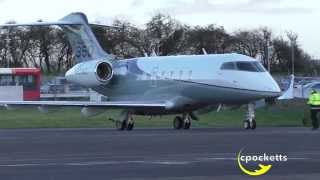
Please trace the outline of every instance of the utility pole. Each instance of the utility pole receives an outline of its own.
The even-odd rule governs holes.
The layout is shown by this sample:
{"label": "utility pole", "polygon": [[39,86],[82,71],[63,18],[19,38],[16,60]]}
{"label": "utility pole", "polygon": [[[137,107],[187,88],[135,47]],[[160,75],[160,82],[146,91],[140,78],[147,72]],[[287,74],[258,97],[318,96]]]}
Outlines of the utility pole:
{"label": "utility pole", "polygon": [[5,57],[6,61],[6,68],[10,68],[10,58],[8,57],[7,52],[9,52],[10,44],[10,38],[9,34],[10,34],[9,28],[8,28],[6,33],[7,35],[6,36],[5,43],[6,53]]}
{"label": "utility pole", "polygon": [[295,67],[294,65],[295,59],[295,54],[294,50],[295,46],[298,36],[298,35],[290,31],[291,32],[287,32],[287,36],[290,41],[291,47],[291,59],[292,66],[291,68],[292,74],[293,76],[295,72],[295,68],[294,70]]}
{"label": "utility pole", "polygon": [[271,74],[271,61],[272,55],[274,52],[274,48],[272,42],[270,42],[270,39],[267,44],[267,51],[268,65],[268,70]]}
{"label": "utility pole", "polygon": [[126,29],[125,24],[124,22],[122,25],[121,40],[121,44],[120,44],[123,57],[124,59],[124,48],[125,34],[125,27]]}
{"label": "utility pole", "polygon": [[270,31],[267,30],[269,29],[264,29],[263,32],[264,39],[266,44],[265,45],[265,59],[267,63],[267,69],[270,74],[271,72],[271,67],[270,56],[271,52],[270,54],[271,48],[270,43],[271,35]]}
{"label": "utility pole", "polygon": [[270,59],[269,52],[270,54],[269,49],[270,44],[269,43],[269,39],[267,39],[266,52],[267,50],[266,54],[267,64],[268,72],[271,73],[271,72],[270,69],[271,71],[270,63]]}

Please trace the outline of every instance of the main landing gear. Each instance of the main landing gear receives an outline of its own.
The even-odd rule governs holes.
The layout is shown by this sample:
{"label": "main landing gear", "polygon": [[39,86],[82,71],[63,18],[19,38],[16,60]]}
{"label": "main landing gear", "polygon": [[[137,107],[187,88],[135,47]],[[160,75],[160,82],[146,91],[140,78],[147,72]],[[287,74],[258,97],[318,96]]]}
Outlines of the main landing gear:
{"label": "main landing gear", "polygon": [[119,119],[115,121],[115,123],[117,130],[121,131],[126,130],[130,131],[133,130],[134,126],[134,122],[133,120],[132,113],[124,111],[120,116],[120,118]]}
{"label": "main landing gear", "polygon": [[191,122],[192,118],[190,114],[186,113],[184,113],[181,118],[181,116],[176,116],[173,121],[173,125],[174,129],[178,130],[183,129],[190,129],[191,125]]}
{"label": "main landing gear", "polygon": [[256,126],[255,113],[255,104],[251,103],[247,105],[247,111],[244,122],[243,123],[245,129],[252,129],[252,130],[256,129],[257,124]]}

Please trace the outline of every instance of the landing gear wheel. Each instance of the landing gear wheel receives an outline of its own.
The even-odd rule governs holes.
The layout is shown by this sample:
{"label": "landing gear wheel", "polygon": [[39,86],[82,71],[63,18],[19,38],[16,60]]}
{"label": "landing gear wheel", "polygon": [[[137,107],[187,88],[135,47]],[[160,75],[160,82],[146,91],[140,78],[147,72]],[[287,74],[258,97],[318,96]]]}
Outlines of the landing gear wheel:
{"label": "landing gear wheel", "polygon": [[256,129],[255,113],[255,103],[249,103],[247,106],[248,109],[247,110],[244,123],[244,128],[247,129],[252,129],[252,130]]}
{"label": "landing gear wheel", "polygon": [[250,129],[250,121],[249,120],[245,120],[243,123],[244,127],[244,129]]}
{"label": "landing gear wheel", "polygon": [[129,131],[133,130],[134,126],[134,122],[132,122],[127,125],[127,130]]}
{"label": "landing gear wheel", "polygon": [[254,118],[250,123],[250,127],[252,130],[256,129],[256,122]]}
{"label": "landing gear wheel", "polygon": [[184,124],[182,118],[180,116],[176,116],[174,119],[173,124],[174,129],[177,129],[178,130],[182,128]]}
{"label": "landing gear wheel", "polygon": [[116,128],[117,130],[122,131],[126,129],[127,125],[126,121],[117,121],[115,122]]}
{"label": "landing gear wheel", "polygon": [[184,129],[190,129],[191,123],[192,122],[186,122],[184,125]]}

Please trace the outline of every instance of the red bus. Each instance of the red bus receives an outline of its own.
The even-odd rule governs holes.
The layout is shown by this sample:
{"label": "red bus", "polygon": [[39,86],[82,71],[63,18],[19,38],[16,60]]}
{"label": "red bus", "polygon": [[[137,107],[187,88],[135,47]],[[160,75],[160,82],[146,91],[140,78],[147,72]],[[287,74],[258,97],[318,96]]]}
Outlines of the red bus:
{"label": "red bus", "polygon": [[23,88],[23,100],[28,101],[32,101],[39,100],[40,98],[40,88],[41,74],[39,69],[35,68],[0,68],[0,86],[22,86]]}

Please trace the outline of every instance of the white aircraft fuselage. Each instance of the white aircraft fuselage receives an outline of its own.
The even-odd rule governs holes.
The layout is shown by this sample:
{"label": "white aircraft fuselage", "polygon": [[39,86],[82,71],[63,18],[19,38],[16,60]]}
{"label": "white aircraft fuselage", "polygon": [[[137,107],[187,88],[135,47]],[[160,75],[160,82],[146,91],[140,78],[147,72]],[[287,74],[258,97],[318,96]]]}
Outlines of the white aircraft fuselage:
{"label": "white aircraft fuselage", "polygon": [[[66,78],[70,81],[89,87],[106,96],[112,101],[132,101],[136,100],[151,101],[165,101],[171,104],[165,111],[147,112],[139,111],[139,114],[167,114],[194,110],[200,107],[219,104],[235,105],[244,104],[261,99],[278,97],[281,92],[279,86],[271,76],[258,61],[248,56],[237,54],[217,54],[213,55],[196,55],[144,57],[115,61],[112,63],[113,75],[112,79],[105,85],[92,85],[88,86],[89,79],[80,77],[84,75],[80,70],[77,75],[76,70],[72,69],[66,73]],[[229,67],[224,67],[229,64],[233,64],[235,68]],[[80,68],[75,65],[75,69]]]}

